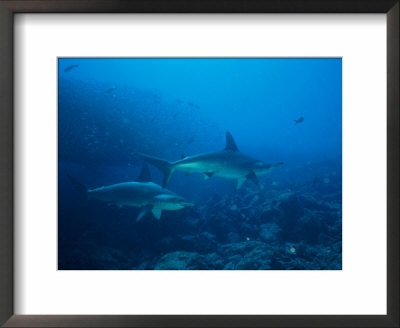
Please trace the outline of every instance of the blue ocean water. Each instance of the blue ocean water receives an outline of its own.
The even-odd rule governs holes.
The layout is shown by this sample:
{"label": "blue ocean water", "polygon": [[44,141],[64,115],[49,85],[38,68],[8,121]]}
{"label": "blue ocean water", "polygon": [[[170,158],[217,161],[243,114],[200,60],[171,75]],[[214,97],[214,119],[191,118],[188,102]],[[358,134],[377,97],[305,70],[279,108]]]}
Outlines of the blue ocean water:
{"label": "blue ocean water", "polygon": [[[58,67],[58,267],[63,270],[207,269],[214,270],[340,270],[342,266],[342,60],[334,58],[59,58]],[[114,201],[103,201],[83,195],[77,186],[81,184],[90,189],[136,180],[144,162],[137,153],[143,153],[169,161],[208,152],[222,151],[225,147],[227,130],[231,134],[240,152],[268,164],[284,163],[267,174],[257,176],[258,185],[249,177],[237,191],[237,180],[215,176],[205,179],[201,173],[186,174],[176,169],[166,187],[196,205],[177,210],[164,210],[159,221],[150,211],[137,223],[140,207],[122,206]],[[163,178],[161,171],[150,163],[152,182],[162,185]]]}

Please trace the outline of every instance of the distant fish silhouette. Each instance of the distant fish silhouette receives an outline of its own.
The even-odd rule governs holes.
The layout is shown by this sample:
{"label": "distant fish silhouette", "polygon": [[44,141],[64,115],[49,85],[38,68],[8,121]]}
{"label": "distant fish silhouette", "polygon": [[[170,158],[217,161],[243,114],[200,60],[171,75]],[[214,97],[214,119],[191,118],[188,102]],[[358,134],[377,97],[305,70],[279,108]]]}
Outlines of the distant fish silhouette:
{"label": "distant fish silhouette", "polygon": [[182,100],[178,99],[176,99],[177,104],[178,103],[182,103]]}
{"label": "distant fish silhouette", "polygon": [[194,104],[190,102],[188,102],[188,105],[192,107],[194,106]]}
{"label": "distant fish silhouette", "polygon": [[156,116],[154,116],[151,121],[153,124],[156,118]]}
{"label": "distant fish silhouette", "polygon": [[173,117],[175,119],[179,114],[179,112],[176,112]]}
{"label": "distant fish silhouette", "polygon": [[115,90],[116,88],[117,87],[113,87],[109,89],[105,92],[108,94]]}
{"label": "distant fish silhouette", "polygon": [[77,68],[80,66],[78,65],[71,65],[67,67],[64,69],[64,72],[67,72],[75,68]]}
{"label": "distant fish silhouette", "polygon": [[304,119],[303,117],[298,118],[300,119],[294,120],[295,124],[301,123],[305,120]]}
{"label": "distant fish silhouette", "polygon": [[195,108],[197,109],[201,108],[197,105],[195,105]]}

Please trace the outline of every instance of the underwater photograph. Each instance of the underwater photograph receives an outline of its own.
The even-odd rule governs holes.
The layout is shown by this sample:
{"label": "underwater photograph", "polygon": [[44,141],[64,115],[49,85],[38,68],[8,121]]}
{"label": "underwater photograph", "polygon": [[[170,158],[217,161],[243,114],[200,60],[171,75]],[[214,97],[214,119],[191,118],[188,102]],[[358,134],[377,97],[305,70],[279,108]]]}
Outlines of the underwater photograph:
{"label": "underwater photograph", "polygon": [[342,270],[342,58],[58,58],[58,270]]}

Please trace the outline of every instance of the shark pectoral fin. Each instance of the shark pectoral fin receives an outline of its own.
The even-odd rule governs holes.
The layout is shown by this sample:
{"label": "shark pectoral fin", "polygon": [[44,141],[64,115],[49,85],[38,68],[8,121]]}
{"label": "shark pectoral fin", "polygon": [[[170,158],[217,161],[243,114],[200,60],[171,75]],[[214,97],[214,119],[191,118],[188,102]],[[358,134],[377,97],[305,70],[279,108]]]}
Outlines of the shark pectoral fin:
{"label": "shark pectoral fin", "polygon": [[238,178],[236,187],[235,191],[240,189],[246,180],[246,177],[241,177],[239,178]]}
{"label": "shark pectoral fin", "polygon": [[136,219],[136,222],[139,222],[148,212],[151,208],[152,207],[146,206],[145,206],[141,208],[141,210]]}
{"label": "shark pectoral fin", "polygon": [[259,182],[257,177],[255,173],[253,172],[255,171],[251,171],[250,173],[246,175],[246,178],[252,181],[257,185],[259,185]]}
{"label": "shark pectoral fin", "polygon": [[154,208],[153,207],[152,212],[156,219],[160,220],[162,212],[162,210],[158,208]]}
{"label": "shark pectoral fin", "polygon": [[173,172],[174,172],[174,168],[169,168],[169,170],[164,173],[163,185],[161,186],[165,187],[170,179]]}
{"label": "shark pectoral fin", "polygon": [[204,180],[206,180],[210,178],[212,176],[213,176],[214,173],[212,172],[204,172],[203,174]]}

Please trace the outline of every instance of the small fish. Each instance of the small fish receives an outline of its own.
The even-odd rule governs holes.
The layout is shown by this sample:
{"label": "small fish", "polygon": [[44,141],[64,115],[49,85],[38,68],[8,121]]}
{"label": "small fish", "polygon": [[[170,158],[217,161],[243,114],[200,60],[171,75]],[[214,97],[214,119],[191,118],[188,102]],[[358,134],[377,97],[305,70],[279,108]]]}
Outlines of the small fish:
{"label": "small fish", "polygon": [[193,103],[189,102],[188,101],[188,105],[191,107],[195,106],[194,105]]}
{"label": "small fish", "polygon": [[64,72],[67,72],[75,68],[77,68],[80,66],[78,65],[71,65],[67,67],[64,69]]}
{"label": "small fish", "polygon": [[178,99],[176,99],[177,104],[178,103],[182,103],[182,100]]}
{"label": "small fish", "polygon": [[294,120],[295,124],[301,123],[305,120],[304,119],[303,117],[298,118],[300,119]]}
{"label": "small fish", "polygon": [[173,117],[175,119],[179,114],[179,112],[176,112]]}
{"label": "small fish", "polygon": [[151,121],[153,124],[156,118],[156,116],[154,116]]}
{"label": "small fish", "polygon": [[197,105],[195,105],[195,108],[197,109],[201,108]]}
{"label": "small fish", "polygon": [[116,88],[117,87],[113,87],[109,89],[105,92],[108,94],[115,90]]}

